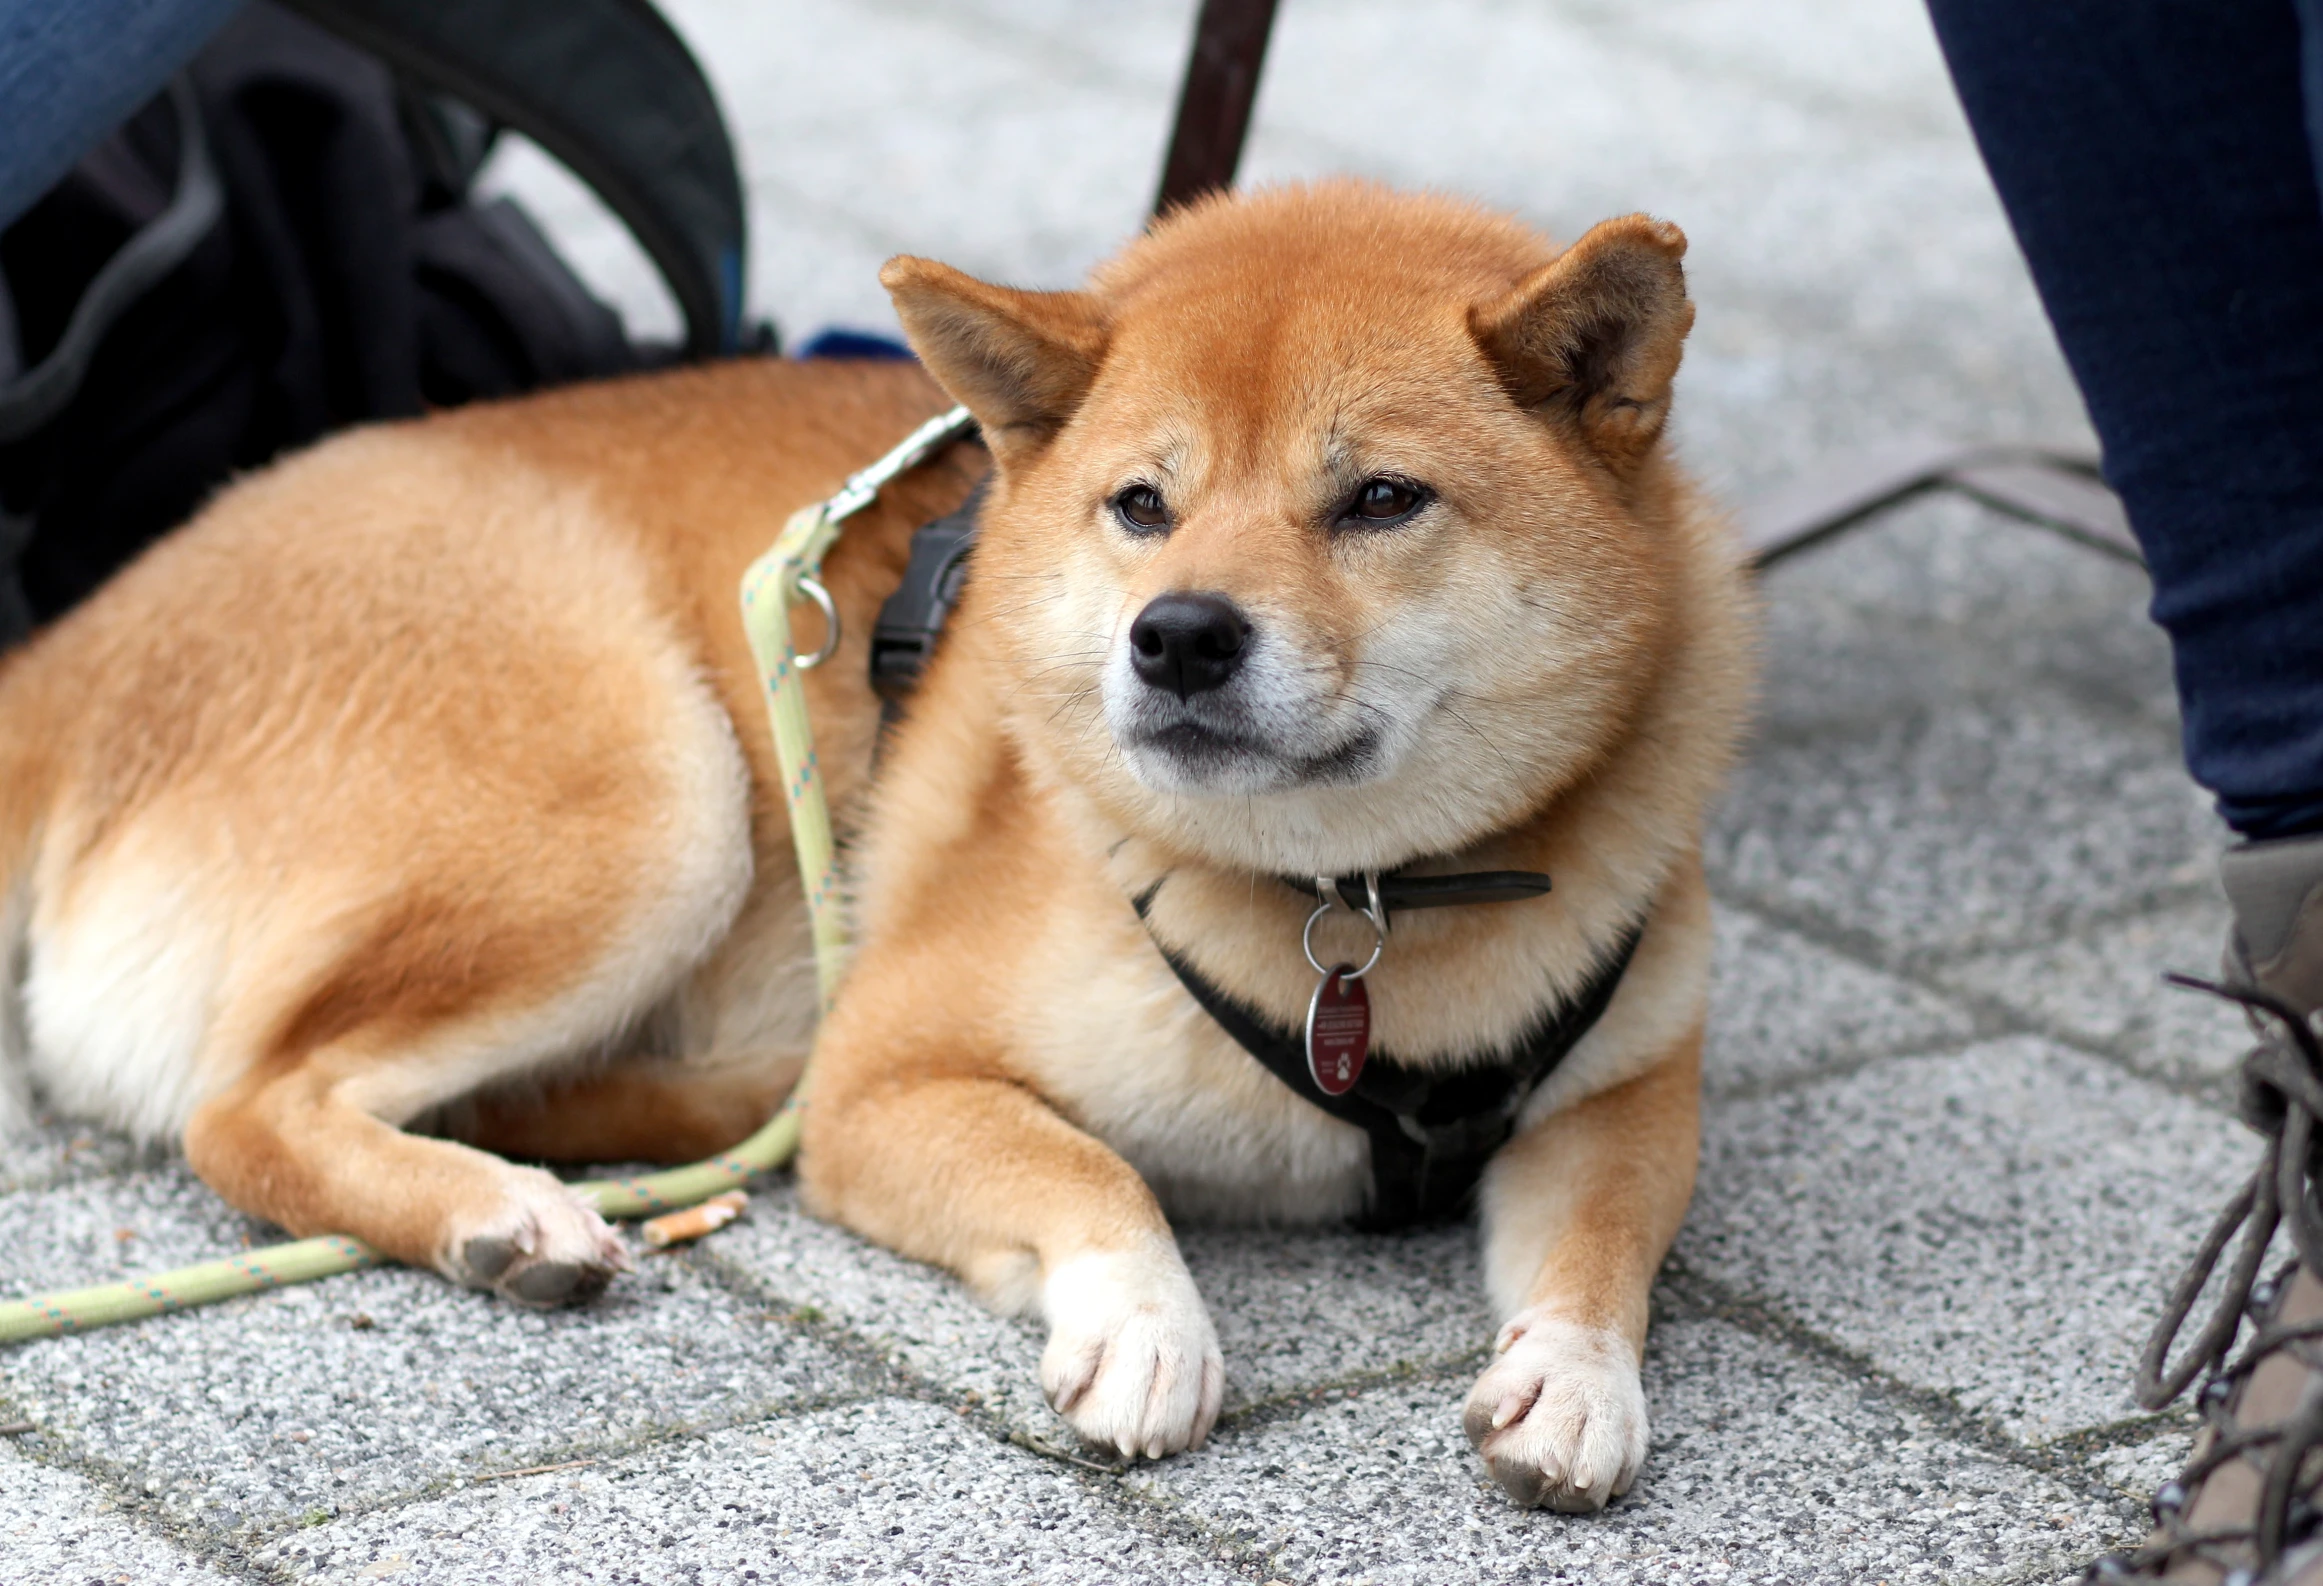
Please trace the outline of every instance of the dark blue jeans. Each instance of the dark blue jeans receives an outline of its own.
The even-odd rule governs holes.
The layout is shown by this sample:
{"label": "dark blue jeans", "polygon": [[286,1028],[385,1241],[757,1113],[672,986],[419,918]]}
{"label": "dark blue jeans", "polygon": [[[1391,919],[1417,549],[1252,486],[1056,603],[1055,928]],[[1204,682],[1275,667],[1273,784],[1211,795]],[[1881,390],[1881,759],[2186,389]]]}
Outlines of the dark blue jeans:
{"label": "dark blue jeans", "polygon": [[2153,616],[2171,638],[2189,767],[2236,831],[2257,839],[2323,831],[2323,0],[1930,0],[1931,14],[1965,108],[2103,445],[2106,477],[2121,494],[2153,575]]}
{"label": "dark blue jeans", "polygon": [[160,89],[237,9],[241,0],[0,0],[0,228],[14,220],[94,145]]}

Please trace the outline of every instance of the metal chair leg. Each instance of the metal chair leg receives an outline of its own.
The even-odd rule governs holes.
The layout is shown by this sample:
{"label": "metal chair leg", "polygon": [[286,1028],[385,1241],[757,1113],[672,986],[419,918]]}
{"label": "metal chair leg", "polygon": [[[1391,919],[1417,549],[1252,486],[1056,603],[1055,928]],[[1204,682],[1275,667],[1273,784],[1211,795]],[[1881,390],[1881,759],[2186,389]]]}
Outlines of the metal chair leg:
{"label": "metal chair leg", "polygon": [[1832,537],[1905,500],[1932,489],[1955,489],[2001,512],[2050,529],[2115,557],[2143,564],[2118,498],[2101,481],[2094,458],[2025,448],[1919,439],[1860,454],[1819,470],[1810,478],[1745,508],[1737,515],[1754,566],[1762,569]]}
{"label": "metal chair leg", "polygon": [[1246,135],[1276,8],[1276,0],[1203,0],[1182,86],[1176,121],[1153,211],[1157,216],[1208,191],[1226,188],[1232,183]]}

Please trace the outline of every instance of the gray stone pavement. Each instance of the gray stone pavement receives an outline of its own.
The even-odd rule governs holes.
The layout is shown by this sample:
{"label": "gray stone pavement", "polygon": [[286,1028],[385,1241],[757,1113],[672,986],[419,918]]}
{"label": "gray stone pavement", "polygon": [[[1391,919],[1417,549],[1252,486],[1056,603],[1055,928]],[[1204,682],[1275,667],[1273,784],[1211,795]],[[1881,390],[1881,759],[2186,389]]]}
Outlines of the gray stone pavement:
{"label": "gray stone pavement", "polygon": [[[591,1310],[530,1316],[408,1272],[379,1272],[0,1356],[0,1461],[0,1582],[1499,1581],[2047,1581],[2140,1531],[2140,1500],[2184,1452],[2184,1418],[2140,1416],[2125,1387],[2157,1290],[2250,1152],[2226,1105],[2236,1024],[2155,977],[2212,964],[2223,913],[2209,877],[2219,831],[2179,767],[2166,664],[2134,569],[1954,500],[1913,504],[1768,576],[1769,674],[1755,753],[1716,817],[1709,854],[1722,909],[1703,1182],[1660,1287],[1647,1378],[1657,1445],[1635,1494],[1594,1519],[1514,1513],[1480,1477],[1456,1421],[1489,1331],[1465,1230],[1395,1238],[1189,1229],[1185,1242],[1228,1349],[1230,1409],[1210,1450],[1117,1472],[1079,1450],[1033,1389],[1034,1333],[981,1312],[948,1280],[802,1217],[778,1184],[741,1224],[685,1254],[653,1257]],[[1604,215],[1647,208],[1687,227],[1700,318],[1680,388],[1683,453],[1731,500],[1779,487],[1845,451],[1921,434],[2086,444],[2085,426],[1912,0],[1286,1],[1246,174],[1263,180],[1344,171],[1475,194],[1569,236]],[[916,250],[1024,284],[1064,285],[1135,227],[1155,176],[1191,6],[1103,0],[688,0],[676,6],[742,129],[758,235],[753,294],[794,338],[822,324],[890,325],[872,273],[886,254]],[[61,1121],[0,1151],[0,1293],[93,1282],[266,1240],[163,1156]],[[639,259],[561,176],[516,150],[499,167],[640,326],[672,323]]]}

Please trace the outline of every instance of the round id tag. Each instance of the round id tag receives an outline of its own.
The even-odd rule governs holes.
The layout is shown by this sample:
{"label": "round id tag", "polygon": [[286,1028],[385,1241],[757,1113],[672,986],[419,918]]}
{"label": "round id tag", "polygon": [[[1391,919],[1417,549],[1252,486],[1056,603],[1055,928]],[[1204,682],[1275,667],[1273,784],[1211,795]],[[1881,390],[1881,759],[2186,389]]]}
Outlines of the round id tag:
{"label": "round id tag", "polygon": [[1361,979],[1350,978],[1355,966],[1342,963],[1322,978],[1311,998],[1305,1033],[1306,1054],[1311,1077],[1319,1089],[1330,1096],[1344,1095],[1358,1082],[1367,1054],[1370,1028],[1369,996]]}

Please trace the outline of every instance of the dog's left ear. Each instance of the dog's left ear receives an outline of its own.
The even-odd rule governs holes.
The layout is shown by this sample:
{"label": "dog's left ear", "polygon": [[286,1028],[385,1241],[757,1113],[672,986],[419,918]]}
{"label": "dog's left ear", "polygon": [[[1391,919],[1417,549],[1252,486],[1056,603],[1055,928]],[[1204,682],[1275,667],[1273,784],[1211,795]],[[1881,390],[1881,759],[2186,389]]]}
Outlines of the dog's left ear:
{"label": "dog's left ear", "polygon": [[932,260],[900,255],[883,266],[880,279],[891,295],[908,340],[937,382],[975,415],[996,458],[1004,467],[1028,458],[1044,446],[1084,399],[1105,350],[1108,335],[1094,300],[1079,292],[1031,292],[996,286]]}
{"label": "dog's left ear", "polygon": [[1686,295],[1682,265],[1687,240],[1677,227],[1639,214],[1601,222],[1553,261],[1535,270],[1503,297],[1470,308],[1470,333],[1518,405],[1566,419],[1616,472],[1626,472],[1642,459],[1660,433],[1668,412],[1671,386],[1695,312]]}

